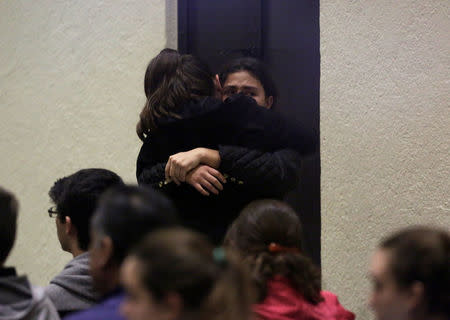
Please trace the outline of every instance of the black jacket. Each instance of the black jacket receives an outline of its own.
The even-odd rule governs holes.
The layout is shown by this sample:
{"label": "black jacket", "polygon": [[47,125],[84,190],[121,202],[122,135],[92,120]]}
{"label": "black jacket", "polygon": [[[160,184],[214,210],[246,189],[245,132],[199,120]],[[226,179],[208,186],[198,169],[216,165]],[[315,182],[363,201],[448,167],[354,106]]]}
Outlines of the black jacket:
{"label": "black jacket", "polygon": [[[251,201],[260,198],[279,198],[297,185],[299,178],[300,154],[312,152],[315,147],[313,140],[302,129],[271,111],[257,106],[253,99],[243,96],[236,96],[223,103],[212,98],[206,98],[189,104],[183,108],[181,119],[169,118],[159,119],[158,129],[147,137],[140,151],[137,163],[137,179],[140,184],[149,184],[158,188],[172,198],[178,207],[183,224],[206,234],[216,243],[220,242],[228,226],[236,217],[241,209]],[[221,161],[219,171],[229,176],[223,190],[217,195],[203,196],[187,183],[177,187],[174,183],[164,184],[164,167],[169,156],[176,153],[190,150],[197,147],[204,147],[219,150]]]}

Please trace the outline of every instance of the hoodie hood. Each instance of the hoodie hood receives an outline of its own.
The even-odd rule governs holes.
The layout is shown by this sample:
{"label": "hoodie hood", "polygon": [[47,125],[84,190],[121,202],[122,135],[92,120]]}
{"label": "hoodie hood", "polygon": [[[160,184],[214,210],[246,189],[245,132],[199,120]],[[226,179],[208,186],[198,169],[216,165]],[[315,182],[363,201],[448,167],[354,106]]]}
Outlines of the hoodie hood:
{"label": "hoodie hood", "polygon": [[46,296],[43,288],[32,287],[25,276],[13,276],[0,277],[0,320],[57,320],[59,317],[54,307]]}
{"label": "hoodie hood", "polygon": [[92,284],[92,279],[89,273],[89,253],[87,252],[76,257],[68,263],[62,271],[55,278],[51,280],[49,286],[46,287],[46,291],[58,311],[73,311],[86,309],[98,301],[98,295],[94,292]]}

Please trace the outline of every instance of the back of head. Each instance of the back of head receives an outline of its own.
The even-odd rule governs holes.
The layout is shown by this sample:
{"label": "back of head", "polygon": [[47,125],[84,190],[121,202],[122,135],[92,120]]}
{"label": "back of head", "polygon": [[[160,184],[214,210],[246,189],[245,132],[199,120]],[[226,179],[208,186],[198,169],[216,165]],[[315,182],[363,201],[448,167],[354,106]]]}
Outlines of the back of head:
{"label": "back of head", "polygon": [[14,196],[10,193],[4,189],[0,188],[0,266],[2,266],[6,260],[13,246],[15,241],[18,210],[18,203]]}
{"label": "back of head", "polygon": [[145,288],[158,303],[164,302],[170,294],[175,294],[180,298],[182,307],[178,318],[189,319],[249,319],[251,305],[253,301],[248,282],[247,274],[230,252],[226,253],[222,248],[214,248],[205,236],[182,228],[171,229],[158,231],[149,235],[136,247],[131,256],[136,258],[142,271],[138,277]]}
{"label": "back of head", "polygon": [[260,81],[263,88],[265,92],[266,97],[272,96],[273,100],[272,109],[275,105],[278,97],[278,93],[277,89],[273,80],[269,74],[265,65],[259,60],[255,58],[249,57],[240,57],[242,58],[237,58],[230,61],[222,67],[219,73],[219,79],[222,86],[224,85],[229,75],[241,71],[245,71],[251,74],[256,79]]}
{"label": "back of head", "polygon": [[92,169],[82,169],[71,175],[60,179],[55,182],[49,192],[50,197],[57,207],[58,217],[63,224],[66,217],[70,217],[72,224],[76,227],[79,247],[83,250],[87,250],[90,241],[89,230],[89,226],[90,220],[96,208],[101,195],[108,189],[115,186],[119,186],[124,184],[121,178],[115,173],[105,169],[90,168]]}
{"label": "back of head", "polygon": [[137,125],[137,134],[143,140],[150,130],[156,129],[157,125],[157,119],[161,117],[180,117],[182,109],[190,100],[202,97],[214,95],[214,86],[212,76],[208,66],[192,55],[181,55],[176,50],[170,49],[164,49],[154,58],[150,62],[145,73],[144,88],[147,99],[147,101],[140,115],[140,120]]}
{"label": "back of head", "polygon": [[120,265],[130,249],[143,238],[145,234],[160,228],[169,227],[177,224],[177,216],[175,208],[171,201],[162,194],[150,188],[141,186],[121,186],[108,191],[102,198],[92,220],[91,227],[92,231],[108,237],[111,239],[113,247],[112,259],[116,265]]}
{"label": "back of head", "polygon": [[429,316],[442,315],[450,316],[450,235],[448,231],[427,227],[412,227],[403,230],[387,238],[381,243],[380,248],[389,251],[390,255],[389,269],[390,269],[397,285],[401,288],[410,288],[414,283],[421,282],[424,288],[424,306]]}
{"label": "back of head", "polygon": [[309,302],[316,303],[322,300],[320,293],[320,273],[309,258],[301,253],[302,245],[302,228],[300,220],[292,208],[280,201],[274,200],[257,200],[245,207],[239,216],[230,227],[225,237],[225,245],[235,249],[248,261],[251,267],[252,277],[259,290],[259,299],[263,300],[266,294],[266,286],[268,281],[276,276],[281,276],[288,279],[297,291],[301,292]]}

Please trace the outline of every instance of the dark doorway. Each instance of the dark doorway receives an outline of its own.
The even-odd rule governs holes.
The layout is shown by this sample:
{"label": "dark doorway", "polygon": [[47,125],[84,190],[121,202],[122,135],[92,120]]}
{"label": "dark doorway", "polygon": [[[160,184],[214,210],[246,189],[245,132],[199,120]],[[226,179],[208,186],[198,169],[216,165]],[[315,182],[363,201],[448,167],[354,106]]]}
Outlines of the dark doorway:
{"label": "dark doorway", "polygon": [[[288,115],[315,135],[319,146],[319,85],[320,77],[319,0],[215,0],[179,0],[178,5],[178,48],[180,52],[193,54],[200,57],[210,65],[211,69],[215,71],[228,60],[240,56],[252,56],[263,60],[268,67],[274,79],[280,94],[276,110]],[[285,198],[297,211],[301,217],[305,232],[305,249],[312,257],[315,262],[320,266],[320,232],[321,228],[320,207],[320,153],[318,151],[303,161],[302,180],[298,188]]]}

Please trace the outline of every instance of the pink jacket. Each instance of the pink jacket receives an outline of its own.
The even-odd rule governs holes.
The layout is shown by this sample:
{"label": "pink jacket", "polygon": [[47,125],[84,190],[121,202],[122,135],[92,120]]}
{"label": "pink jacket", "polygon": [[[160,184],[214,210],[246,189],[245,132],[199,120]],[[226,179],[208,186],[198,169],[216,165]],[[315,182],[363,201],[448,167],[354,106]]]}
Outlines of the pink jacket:
{"label": "pink jacket", "polygon": [[295,290],[290,284],[288,279],[280,277],[276,277],[268,282],[267,287],[267,295],[265,299],[262,303],[252,306],[257,319],[274,320],[355,320],[355,314],[343,308],[339,302],[337,296],[330,292],[322,291],[321,294],[324,300],[318,304],[314,305],[305,300],[302,295]]}

